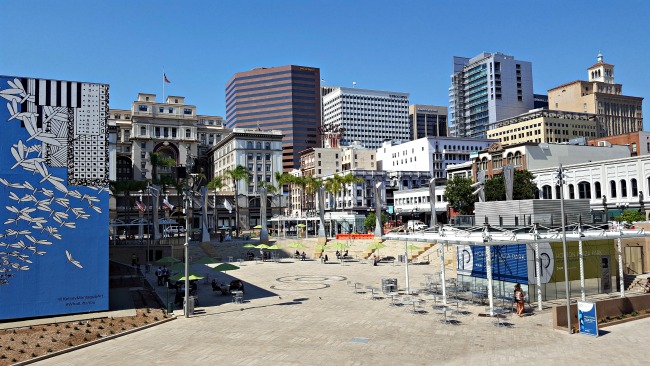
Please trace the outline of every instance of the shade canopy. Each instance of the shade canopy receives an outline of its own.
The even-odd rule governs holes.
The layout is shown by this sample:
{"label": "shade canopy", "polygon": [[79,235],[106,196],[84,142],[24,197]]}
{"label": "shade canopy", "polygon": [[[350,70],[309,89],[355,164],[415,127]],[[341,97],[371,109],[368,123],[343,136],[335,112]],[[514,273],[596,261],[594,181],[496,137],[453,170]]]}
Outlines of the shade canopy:
{"label": "shade canopy", "polygon": [[269,247],[268,245],[264,244],[260,244],[254,247],[257,249],[268,249]]}
{"label": "shade canopy", "polygon": [[256,246],[257,245],[250,243],[246,243],[248,244],[243,245],[243,248],[255,248]]}
{"label": "shade canopy", "polygon": [[304,244],[300,243],[293,243],[288,246],[291,248],[299,249],[302,248],[306,248],[306,246]]}
{"label": "shade canopy", "polygon": [[207,256],[205,257],[204,257],[195,262],[195,263],[202,264],[209,264],[221,262],[217,259],[212,257]]}
{"label": "shade canopy", "polygon": [[[171,277],[170,276],[170,280],[175,281],[183,281],[185,280],[185,276],[184,275],[180,273]],[[188,278],[189,281],[200,280],[204,278],[205,277],[194,274],[190,274]]]}
{"label": "shade canopy", "polygon": [[180,262],[181,261],[172,257],[164,257],[160,259],[155,261],[154,263],[160,265],[169,265]]}
{"label": "shade canopy", "polygon": [[236,270],[240,268],[239,266],[234,265],[230,263],[220,263],[220,264],[212,268],[214,271],[225,272],[231,270]]}

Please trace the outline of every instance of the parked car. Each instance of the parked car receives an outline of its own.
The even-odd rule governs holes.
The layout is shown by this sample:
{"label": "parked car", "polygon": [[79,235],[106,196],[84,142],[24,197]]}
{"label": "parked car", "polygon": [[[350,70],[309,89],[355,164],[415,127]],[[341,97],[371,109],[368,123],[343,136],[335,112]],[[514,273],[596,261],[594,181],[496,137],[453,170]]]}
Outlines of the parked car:
{"label": "parked car", "polygon": [[178,235],[185,233],[185,228],[182,226],[169,226],[165,228],[163,232],[166,237]]}
{"label": "parked car", "polygon": [[425,229],[429,227],[426,224],[419,220],[409,220],[407,224],[407,229],[414,231],[424,230]]}

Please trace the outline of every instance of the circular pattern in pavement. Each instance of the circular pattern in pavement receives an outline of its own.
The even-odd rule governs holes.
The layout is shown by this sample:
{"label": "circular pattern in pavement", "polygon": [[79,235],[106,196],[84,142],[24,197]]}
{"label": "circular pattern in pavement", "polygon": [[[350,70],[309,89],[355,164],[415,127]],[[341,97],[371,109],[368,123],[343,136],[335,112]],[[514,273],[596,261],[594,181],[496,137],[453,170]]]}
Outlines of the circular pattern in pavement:
{"label": "circular pattern in pavement", "polygon": [[276,281],[280,284],[272,285],[271,288],[275,290],[296,291],[306,291],[324,289],[331,286],[327,282],[343,281],[347,279],[346,277],[338,275],[294,275],[292,276],[288,276],[276,278]]}

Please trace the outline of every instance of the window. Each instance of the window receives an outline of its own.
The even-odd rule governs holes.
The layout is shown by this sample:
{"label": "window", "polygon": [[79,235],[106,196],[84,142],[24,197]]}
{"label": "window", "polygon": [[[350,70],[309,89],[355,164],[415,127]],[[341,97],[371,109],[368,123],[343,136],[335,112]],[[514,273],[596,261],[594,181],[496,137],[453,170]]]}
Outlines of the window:
{"label": "window", "polygon": [[262,164],[257,164],[257,171],[260,172],[262,171]]}
{"label": "window", "polygon": [[591,185],[587,182],[583,181],[583,182],[578,183],[578,190],[579,198],[582,199],[591,199]]}
{"label": "window", "polygon": [[170,107],[169,109],[168,107],[168,111],[170,114],[174,112],[174,108]]}
{"label": "window", "polygon": [[573,184],[569,184],[568,186],[569,190],[569,199],[575,199],[574,185]]}
{"label": "window", "polygon": [[552,193],[551,186],[547,185],[544,185],[542,188],[542,193],[541,191],[542,197],[540,198],[545,199],[551,199],[552,197]]}
{"label": "window", "polygon": [[601,187],[600,182],[595,182],[594,185],[595,194],[595,198],[601,198],[602,196],[601,191]]}
{"label": "window", "polygon": [[259,142],[256,142],[256,149],[262,149],[262,145],[261,142],[257,141]]}
{"label": "window", "polygon": [[159,113],[164,113],[164,107],[159,107]]}
{"label": "window", "polygon": [[185,132],[185,136],[186,138],[190,138],[191,137],[191,133],[190,129],[186,129]]}
{"label": "window", "polygon": [[620,181],[621,187],[621,197],[627,197],[627,187],[625,179]]}
{"label": "window", "polygon": [[143,151],[141,153],[141,159],[145,159],[146,157],[146,153],[147,152]]}
{"label": "window", "polygon": [[611,182],[610,180],[610,196],[613,198],[617,197],[616,186],[616,182],[612,180]]}
{"label": "window", "polygon": [[177,137],[177,132],[176,128],[171,128],[172,137],[175,138]]}
{"label": "window", "polygon": [[269,142],[265,142],[265,148],[266,150],[270,150],[271,148],[271,143]]}
{"label": "window", "polygon": [[247,145],[246,143],[247,149],[252,149],[253,147],[253,142],[251,141],[247,141]]}
{"label": "window", "polygon": [[555,197],[556,199],[560,199],[561,197],[561,193],[560,186],[555,186]]}
{"label": "window", "polygon": [[632,153],[637,153],[637,145],[636,143],[632,143],[631,145]]}
{"label": "window", "polygon": [[184,114],[189,115],[193,114],[192,113],[192,109],[186,108],[184,110]]}
{"label": "window", "polygon": [[140,135],[142,136],[146,135],[146,127],[142,126],[140,129]]}
{"label": "window", "polygon": [[141,162],[141,169],[145,169],[146,167],[146,162]]}
{"label": "window", "polygon": [[267,153],[266,155],[265,153],[265,160],[271,160],[271,154]]}
{"label": "window", "polygon": [[139,106],[139,111],[146,112],[148,109],[146,105],[139,105],[138,108]]}
{"label": "window", "polygon": [[257,153],[256,156],[256,160],[262,160],[262,155],[261,153]]}
{"label": "window", "polygon": [[141,147],[142,149],[146,149],[146,142],[141,142]]}
{"label": "window", "polygon": [[631,183],[632,195],[633,197],[637,197],[638,195],[638,188],[636,179],[632,178],[634,179],[631,179]]}
{"label": "window", "polygon": [[248,153],[247,156],[248,160],[253,160],[253,155],[252,153]]}

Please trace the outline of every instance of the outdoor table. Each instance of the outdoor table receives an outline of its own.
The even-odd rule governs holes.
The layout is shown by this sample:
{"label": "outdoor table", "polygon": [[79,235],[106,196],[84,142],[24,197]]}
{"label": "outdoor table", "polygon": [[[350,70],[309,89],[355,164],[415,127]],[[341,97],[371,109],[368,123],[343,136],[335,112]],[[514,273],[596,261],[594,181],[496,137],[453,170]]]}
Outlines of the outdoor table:
{"label": "outdoor table", "polygon": [[389,296],[391,296],[391,300],[390,304],[391,306],[395,306],[398,304],[395,301],[395,297],[400,295],[399,294],[398,292],[390,292],[386,294]]}
{"label": "outdoor table", "polygon": [[418,314],[418,312],[416,310],[416,304],[420,303],[425,300],[419,299],[411,299],[410,302],[413,306],[412,314]]}
{"label": "outdoor table", "polygon": [[[497,321],[497,322],[493,324],[498,327],[506,326],[506,324],[501,322],[501,315],[505,314],[505,311],[502,309],[493,309],[492,312],[492,314],[496,317]],[[485,310],[489,312],[489,308]]]}
{"label": "outdoor table", "polygon": [[481,303],[485,302],[484,301],[487,297],[487,293],[482,291],[472,291],[472,302],[475,303],[477,302],[476,299],[480,300]]}
{"label": "outdoor table", "polygon": [[444,317],[444,318],[441,322],[444,324],[451,324],[447,317],[447,312],[449,311],[453,311],[453,308],[447,306],[443,306],[438,309],[441,310]]}
{"label": "outdoor table", "polygon": [[372,300],[376,300],[378,299],[377,295],[379,294],[379,289],[374,287],[369,287],[371,286],[367,287],[367,290],[370,290],[371,294],[371,298]]}

